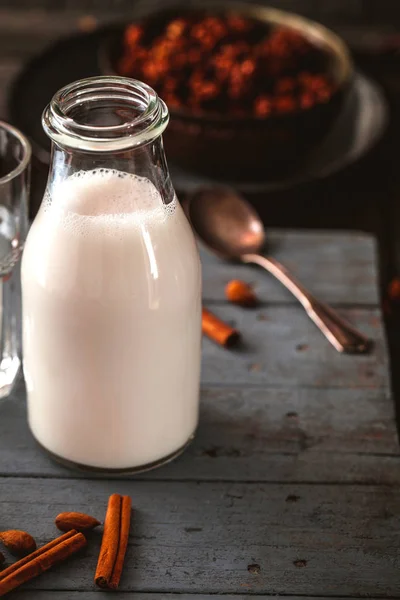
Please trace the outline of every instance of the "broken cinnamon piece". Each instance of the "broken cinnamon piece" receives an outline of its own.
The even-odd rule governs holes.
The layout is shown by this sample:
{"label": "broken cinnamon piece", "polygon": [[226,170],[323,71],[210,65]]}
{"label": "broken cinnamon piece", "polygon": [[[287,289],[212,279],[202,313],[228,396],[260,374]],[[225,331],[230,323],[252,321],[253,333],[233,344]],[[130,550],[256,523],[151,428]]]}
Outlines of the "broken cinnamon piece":
{"label": "broken cinnamon piece", "polygon": [[86,539],[83,534],[75,531],[71,531],[50,542],[29,555],[0,572],[0,597],[46,571],[56,564],[64,560],[81,549],[87,544]]}
{"label": "broken cinnamon piece", "polygon": [[222,346],[229,348],[236,344],[240,340],[240,335],[238,331],[227,324],[206,309],[202,308],[202,332],[215,342]]}
{"label": "broken cinnamon piece", "polygon": [[100,587],[104,589],[117,589],[118,587],[123,567],[125,555],[129,537],[131,510],[131,498],[128,496],[122,496],[118,494],[114,494],[110,496],[104,525],[104,529],[101,547],[95,577],[95,583]]}
{"label": "broken cinnamon piece", "polygon": [[2,571],[0,573],[0,583],[6,577],[25,564],[33,560],[42,554],[46,551],[65,541],[74,536],[78,532],[74,531],[70,531],[55,539],[43,546],[38,549],[29,555],[14,563]]}

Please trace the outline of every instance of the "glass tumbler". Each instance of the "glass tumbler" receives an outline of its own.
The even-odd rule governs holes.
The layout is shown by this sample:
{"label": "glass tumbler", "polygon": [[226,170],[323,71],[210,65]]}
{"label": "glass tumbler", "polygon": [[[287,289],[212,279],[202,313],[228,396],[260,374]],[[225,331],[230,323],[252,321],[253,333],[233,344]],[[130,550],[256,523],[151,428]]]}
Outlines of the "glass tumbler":
{"label": "glass tumbler", "polygon": [[22,252],[28,229],[28,198],[29,194],[31,149],[28,141],[18,130],[4,122],[0,120],[0,287],[1,291],[0,320],[0,398],[7,396],[11,391],[16,380],[21,366],[21,299],[20,266],[19,260]]}

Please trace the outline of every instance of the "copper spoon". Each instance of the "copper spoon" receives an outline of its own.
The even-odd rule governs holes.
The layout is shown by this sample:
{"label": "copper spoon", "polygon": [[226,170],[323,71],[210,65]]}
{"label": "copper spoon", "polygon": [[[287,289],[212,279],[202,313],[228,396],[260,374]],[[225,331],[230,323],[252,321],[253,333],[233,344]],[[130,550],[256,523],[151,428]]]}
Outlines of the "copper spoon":
{"label": "copper spoon", "polygon": [[265,230],[260,217],[247,201],[230,188],[214,186],[208,188],[200,188],[189,197],[186,210],[195,233],[205,246],[222,258],[239,260],[243,263],[254,263],[265,269],[283,284],[300,302],[311,319],[334,347],[340,352],[351,353],[367,353],[371,346],[371,341],[339,316],[337,312],[326,304],[318,300],[299,282],[290,274],[286,268],[273,258],[260,255],[265,243]]}

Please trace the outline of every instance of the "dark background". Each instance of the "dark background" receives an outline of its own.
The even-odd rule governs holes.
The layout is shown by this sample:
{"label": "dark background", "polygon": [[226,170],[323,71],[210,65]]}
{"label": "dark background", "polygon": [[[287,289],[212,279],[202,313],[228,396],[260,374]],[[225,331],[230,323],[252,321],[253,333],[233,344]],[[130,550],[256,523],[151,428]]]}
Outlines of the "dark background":
{"label": "dark background", "polygon": [[[277,0],[269,2],[258,1],[258,3],[296,12],[324,21],[333,19],[343,23],[351,24],[376,26],[381,25],[396,27],[395,20],[400,18],[400,3],[396,0]],[[113,11],[129,12],[136,3],[135,0],[10,0],[3,0],[0,4],[1,8],[24,9],[31,9],[36,7],[51,10],[73,10],[78,11],[89,10],[93,13],[99,14],[103,12]]]}
{"label": "dark background", "polygon": [[[364,229],[377,235],[380,244],[382,291],[386,289],[388,281],[400,270],[400,213],[399,209],[400,185],[398,164],[400,160],[399,125],[400,101],[400,0],[274,0],[265,4],[299,13],[317,20],[332,28],[347,41],[353,53],[357,67],[380,82],[383,86],[391,107],[391,121],[383,141],[357,164],[334,176],[319,182],[296,187],[288,192],[254,194],[251,199],[261,211],[266,222],[271,225],[280,226]],[[157,7],[165,6],[166,0],[0,0],[0,118],[8,118],[7,97],[12,80],[26,62],[58,38],[80,31],[87,31],[110,21],[129,18],[140,4]],[[29,111],[29,97],[26,98],[26,110]]]}
{"label": "dark background", "polygon": [[[390,123],[382,141],[362,160],[332,177],[297,187],[289,191],[270,194],[254,194],[249,198],[257,205],[267,225],[285,227],[330,228],[359,229],[371,232],[378,237],[379,245],[382,300],[386,297],[388,283],[400,272],[400,0],[280,0],[263,3],[282,9],[290,10],[315,19],[334,29],[349,44],[357,67],[382,85],[390,106]],[[0,0],[0,118],[7,118],[7,96],[12,80],[26,62],[56,39],[78,31],[89,31],[100,25],[114,20],[129,19],[140,2],[130,0]],[[386,301],[386,319],[392,359],[395,391],[399,388],[396,378],[397,365],[400,358],[400,329],[397,323],[396,301],[389,307]],[[147,0],[146,6],[166,6],[161,0]],[[29,97],[26,98],[26,110],[29,111]]]}
{"label": "dark background", "polygon": [[[259,208],[268,224],[278,226],[348,228],[357,228],[374,232],[380,240],[382,289],[400,266],[400,252],[397,248],[397,225],[400,221],[397,198],[399,189],[397,172],[398,140],[398,113],[400,101],[400,0],[275,0],[264,4],[296,12],[315,19],[332,28],[346,40],[352,51],[358,68],[379,81],[383,86],[391,107],[391,123],[382,144],[357,164],[324,181],[273,194],[255,194],[251,199]],[[163,7],[167,1],[157,0],[0,0],[0,82],[1,86],[0,117],[8,118],[6,100],[10,83],[17,72],[28,60],[56,39],[77,31],[87,31],[110,21],[129,18],[140,4]]]}

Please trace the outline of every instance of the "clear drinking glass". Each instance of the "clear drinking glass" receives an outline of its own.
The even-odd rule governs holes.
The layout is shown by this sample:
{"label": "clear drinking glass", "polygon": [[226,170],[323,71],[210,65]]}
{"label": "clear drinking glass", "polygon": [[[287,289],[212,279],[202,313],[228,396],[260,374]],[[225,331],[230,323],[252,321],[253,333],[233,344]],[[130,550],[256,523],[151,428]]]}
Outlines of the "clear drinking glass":
{"label": "clear drinking glass", "polygon": [[28,204],[30,177],[30,166],[31,150],[29,142],[18,130],[4,122],[0,121],[0,272],[1,300],[0,363],[0,398],[4,397],[9,394],[15,382],[21,366],[21,306],[20,267],[19,260],[22,252],[28,229]]}

